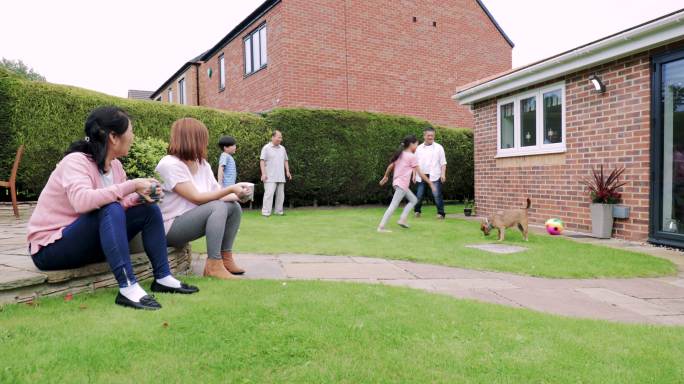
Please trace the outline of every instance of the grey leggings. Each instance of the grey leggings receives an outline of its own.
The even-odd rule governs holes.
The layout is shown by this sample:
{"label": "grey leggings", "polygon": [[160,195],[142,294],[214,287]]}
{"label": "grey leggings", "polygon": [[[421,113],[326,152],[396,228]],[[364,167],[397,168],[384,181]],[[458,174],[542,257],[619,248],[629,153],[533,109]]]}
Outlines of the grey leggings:
{"label": "grey leggings", "polygon": [[417,202],[417,198],[410,189],[404,190],[402,188],[394,186],[395,190],[393,198],[382,219],[380,226],[384,228],[392,215],[399,205],[405,196],[409,202],[405,207],[400,217],[400,221],[405,221],[407,218],[409,213],[414,206]]}
{"label": "grey leggings", "polygon": [[175,218],[167,236],[167,245],[172,246],[180,246],[206,235],[206,241],[208,257],[214,259],[221,259],[221,251],[232,251],[233,244],[240,225],[242,212],[240,205],[235,202],[227,202],[216,200],[196,207],[189,211]]}

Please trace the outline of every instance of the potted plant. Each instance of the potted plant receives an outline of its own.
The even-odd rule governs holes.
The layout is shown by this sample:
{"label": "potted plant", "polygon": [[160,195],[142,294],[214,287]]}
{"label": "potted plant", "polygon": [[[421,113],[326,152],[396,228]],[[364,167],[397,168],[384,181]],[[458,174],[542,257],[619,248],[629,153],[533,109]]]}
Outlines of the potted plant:
{"label": "potted plant", "polygon": [[474,203],[471,199],[465,199],[464,204],[464,215],[468,217],[470,217],[471,216],[473,211]]}
{"label": "potted plant", "polygon": [[611,238],[614,217],[613,216],[613,206],[620,202],[621,194],[616,190],[626,184],[619,182],[619,178],[625,171],[624,167],[613,169],[607,177],[604,174],[603,166],[602,165],[597,169],[592,168],[592,177],[583,181],[589,190],[592,203],[591,205],[592,233],[596,238]]}

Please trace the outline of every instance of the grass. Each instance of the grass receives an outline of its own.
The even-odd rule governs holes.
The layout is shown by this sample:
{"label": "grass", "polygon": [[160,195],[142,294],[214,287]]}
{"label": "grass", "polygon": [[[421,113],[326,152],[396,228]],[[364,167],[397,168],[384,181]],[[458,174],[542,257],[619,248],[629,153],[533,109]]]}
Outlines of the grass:
{"label": "grass", "polygon": [[[469,244],[495,243],[496,236],[484,237],[480,231],[478,223],[459,219],[436,221],[434,207],[427,207],[421,219],[410,218],[411,229],[405,230],[395,224],[398,219],[398,212],[391,222],[392,233],[377,233],[376,228],[383,214],[384,208],[302,209],[288,210],[285,217],[263,218],[257,210],[245,212],[235,248],[237,252],[270,254],[289,253],[328,255],[352,255],[404,260],[484,270],[502,271],[537,276],[559,278],[639,277],[671,275],[676,273],[676,267],[670,261],[648,255],[617,249],[580,243],[559,237],[531,234],[528,242],[524,242],[519,231],[512,229],[507,231],[505,243],[530,248],[524,252],[513,254],[495,254],[464,247]],[[203,238],[192,243],[193,252],[206,252],[206,246]]]}
{"label": "grass", "polygon": [[145,383],[150,382],[275,382],[376,382],[549,383],[564,382],[603,383],[648,382],[653,383],[680,382],[684,373],[684,328],[631,325],[565,318],[495,305],[460,300],[403,288],[345,283],[255,281],[229,282],[196,278],[189,280],[201,287],[201,293],[190,296],[158,296],[164,308],[155,312],[134,311],[113,305],[114,291],[75,296],[70,302],[60,298],[45,299],[34,305],[10,305],[0,308],[0,383],[67,382]]}

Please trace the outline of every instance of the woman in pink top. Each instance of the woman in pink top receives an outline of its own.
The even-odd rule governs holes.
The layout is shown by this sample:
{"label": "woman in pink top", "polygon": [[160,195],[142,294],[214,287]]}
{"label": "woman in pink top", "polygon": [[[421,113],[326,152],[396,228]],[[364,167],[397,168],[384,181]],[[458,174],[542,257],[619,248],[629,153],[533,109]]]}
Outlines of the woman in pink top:
{"label": "woman in pink top", "polygon": [[208,259],[205,265],[204,275],[224,279],[233,279],[246,271],[238,267],[233,260],[232,247],[240,225],[242,212],[238,200],[242,197],[251,193],[251,190],[238,184],[223,188],[219,185],[207,160],[208,130],[202,122],[193,118],[184,118],[177,121],[172,125],[168,153],[157,165],[156,170],[164,181],[163,188],[166,196],[161,207],[167,233],[166,237],[169,245],[183,244],[202,237],[206,237]]}
{"label": "woman in pink top", "polygon": [[385,228],[387,223],[394,212],[405,196],[409,202],[404,209],[397,224],[404,228],[409,228],[407,221],[408,215],[412,208],[417,203],[417,199],[409,187],[414,174],[418,174],[430,187],[434,192],[434,186],[430,180],[420,170],[415,153],[417,147],[418,141],[414,135],[409,135],[403,139],[400,149],[392,157],[384,175],[379,184],[384,185],[388,182],[389,173],[393,171],[393,186],[395,190],[393,198],[382,219],[377,229],[380,232],[392,232]]}
{"label": "woman in pink top", "polygon": [[[36,207],[28,223],[28,236],[29,248],[34,264],[41,270],[71,269],[106,260],[109,264],[119,286],[119,292],[114,303],[138,309],[160,309],[161,305],[138,284],[131,264],[128,242],[141,231],[145,250],[152,264],[155,278],[151,288],[153,292],[170,293],[193,293],[199,290],[195,287],[183,284],[172,276],[169,268],[162,216],[159,208],[150,197],[156,181],[152,179],[127,180],[122,165],[116,158],[127,155],[133,138],[132,126],[129,117],[123,110],[113,107],[102,107],[91,112],[85,124],[85,139],[72,144],[64,157],[57,165],[41,193]],[[139,202],[142,197],[147,201],[143,205]]]}

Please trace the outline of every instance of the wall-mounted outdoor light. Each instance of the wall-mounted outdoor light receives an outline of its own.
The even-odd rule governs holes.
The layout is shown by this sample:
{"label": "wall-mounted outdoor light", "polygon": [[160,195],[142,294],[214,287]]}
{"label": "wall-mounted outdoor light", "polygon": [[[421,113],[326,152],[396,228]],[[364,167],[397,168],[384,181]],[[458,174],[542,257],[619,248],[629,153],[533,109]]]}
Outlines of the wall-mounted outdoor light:
{"label": "wall-mounted outdoor light", "polygon": [[607,90],[604,84],[598,76],[598,75],[594,74],[589,77],[589,79],[594,87],[595,91],[599,93],[603,93]]}

